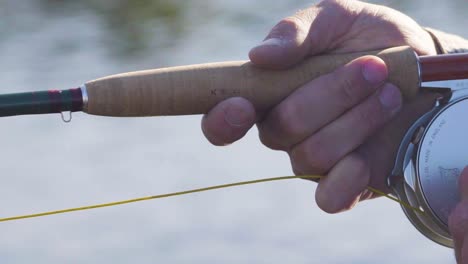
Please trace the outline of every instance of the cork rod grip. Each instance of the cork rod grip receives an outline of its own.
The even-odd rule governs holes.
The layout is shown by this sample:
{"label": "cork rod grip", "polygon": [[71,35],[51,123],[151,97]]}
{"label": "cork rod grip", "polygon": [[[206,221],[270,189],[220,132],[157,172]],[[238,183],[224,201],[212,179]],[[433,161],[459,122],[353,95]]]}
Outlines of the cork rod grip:
{"label": "cork rod grip", "polygon": [[246,61],[213,63],[166,68],[120,74],[106,77],[85,83],[88,95],[88,102],[84,111],[90,114],[109,116],[148,116],[201,114],[206,113],[215,105],[226,98],[240,96],[249,99],[258,110],[266,110],[278,103],[290,93],[305,83],[324,74],[328,73],[358,57],[365,55],[377,55],[385,61],[389,70],[389,81],[400,87],[405,98],[409,99],[416,94],[419,87],[418,60],[416,55],[410,47],[398,47],[379,51],[369,52],[315,56],[288,70],[267,70],[258,68]]}

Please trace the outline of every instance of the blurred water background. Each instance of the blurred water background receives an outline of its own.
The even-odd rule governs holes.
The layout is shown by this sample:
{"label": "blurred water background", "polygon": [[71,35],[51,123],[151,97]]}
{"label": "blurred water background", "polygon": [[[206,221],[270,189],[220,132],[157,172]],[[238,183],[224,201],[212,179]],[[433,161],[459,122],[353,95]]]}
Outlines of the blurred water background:
{"label": "blurred water background", "polygon": [[[350,212],[336,215],[322,213],[314,202],[315,183],[297,180],[230,189],[97,210],[12,222],[0,223],[0,263],[204,263],[454,263],[451,250],[439,246],[419,234],[406,218],[398,205],[385,199],[362,203]],[[199,128],[200,117],[109,118],[75,114],[70,124],[63,124],[59,115],[31,116],[2,118],[0,124],[0,173],[0,217],[163,193],[236,181],[292,174],[286,154],[261,147],[255,129],[237,144],[221,148],[212,146],[206,142]],[[75,87],[88,80],[114,73],[166,66],[215,61],[247,59],[248,50],[259,42],[279,19],[314,3],[306,0],[275,1],[221,0],[186,1],[180,0],[105,1],[101,0],[0,0],[0,72],[2,93],[55,88]],[[405,12],[423,25],[441,29],[468,37],[467,18],[468,4],[466,0],[436,1],[428,0],[373,1]]]}

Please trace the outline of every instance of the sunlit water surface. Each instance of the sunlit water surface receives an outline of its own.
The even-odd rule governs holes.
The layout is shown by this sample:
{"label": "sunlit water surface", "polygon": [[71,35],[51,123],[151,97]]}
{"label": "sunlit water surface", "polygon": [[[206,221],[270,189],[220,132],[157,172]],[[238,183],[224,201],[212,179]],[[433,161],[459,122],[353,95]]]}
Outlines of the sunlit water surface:
{"label": "sunlit water surface", "polygon": [[[314,201],[315,183],[297,180],[224,190],[103,209],[0,224],[0,263],[286,263],[453,263],[451,250],[438,246],[418,233],[405,217],[398,205],[385,199],[362,203],[350,212],[334,215],[322,213]],[[292,174],[288,158],[284,153],[271,151],[261,145],[254,130],[238,143],[222,148],[212,146],[206,142],[199,128],[200,117],[111,118],[74,114],[71,124],[64,124],[58,115],[1,118],[0,168],[2,181],[0,188],[0,216],[7,216],[131,198],[236,181]],[[7,1],[0,3],[0,70],[2,93],[31,90],[74,87],[88,80],[109,74],[156,67],[215,61],[246,59],[248,50],[263,38],[269,28],[281,18],[309,5],[305,0],[275,2],[263,0],[188,1],[142,1],[143,8],[134,1],[125,6],[111,6],[109,1],[82,1],[80,5],[72,1]],[[450,1],[398,1],[380,1],[405,12],[422,24],[468,36],[466,14],[468,7],[466,0]]]}

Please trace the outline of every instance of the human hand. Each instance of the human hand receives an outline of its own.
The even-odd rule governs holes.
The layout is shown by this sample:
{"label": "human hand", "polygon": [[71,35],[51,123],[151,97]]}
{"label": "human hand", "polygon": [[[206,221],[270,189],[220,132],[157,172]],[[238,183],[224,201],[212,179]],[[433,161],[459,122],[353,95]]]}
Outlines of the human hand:
{"label": "human hand", "polygon": [[449,219],[449,227],[452,237],[454,241],[454,246],[457,263],[464,264],[468,264],[468,167],[466,167],[461,174],[458,182],[461,201],[451,213]]}
{"label": "human hand", "polygon": [[[263,144],[272,149],[285,151],[289,154],[294,173],[298,175],[311,174],[322,174],[327,175],[319,183],[316,193],[317,204],[325,211],[332,213],[351,208],[358,201],[373,197],[366,189],[368,185],[386,191],[385,180],[392,168],[399,143],[409,125],[432,105],[435,95],[426,93],[419,94],[415,100],[402,106],[401,95],[395,86],[386,82],[387,69],[383,61],[375,57],[367,56],[355,60],[331,73],[311,81],[298,89],[269,111],[262,113],[256,113],[254,106],[244,98],[231,98],[218,104],[202,119],[202,129],[209,141],[216,145],[225,145],[242,138],[253,125],[257,123],[260,138]],[[356,1],[333,0],[321,2],[279,22],[270,32],[262,44],[252,49],[249,55],[252,62],[260,67],[278,69],[285,69],[312,55],[327,53],[343,53],[381,49],[393,46],[409,45],[420,55],[436,54],[435,47],[429,34],[410,18],[390,8]]]}

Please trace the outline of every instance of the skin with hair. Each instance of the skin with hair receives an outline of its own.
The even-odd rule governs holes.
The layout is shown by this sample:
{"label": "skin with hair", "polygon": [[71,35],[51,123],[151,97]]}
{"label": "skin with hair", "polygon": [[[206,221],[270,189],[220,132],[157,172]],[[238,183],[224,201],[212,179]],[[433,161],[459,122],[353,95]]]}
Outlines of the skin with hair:
{"label": "skin with hair", "polygon": [[[326,212],[333,213],[352,208],[358,201],[371,198],[372,194],[366,191],[367,185],[383,190],[387,189],[385,179],[392,167],[398,145],[406,130],[419,116],[432,106],[436,95],[420,93],[411,103],[403,103],[399,89],[387,81],[387,68],[383,61],[372,55],[357,59],[331,73],[310,81],[291,94],[268,112],[257,112],[251,103],[243,98],[231,98],[220,103],[202,118],[202,129],[208,140],[215,145],[226,145],[241,139],[253,125],[257,125],[261,142],[271,149],[284,151],[289,155],[293,171],[297,174],[319,174],[327,176],[318,183],[316,202]],[[387,48],[392,46],[409,45],[421,55],[437,54],[430,34],[406,15],[387,7],[355,1],[334,1],[322,2],[282,20],[273,27],[261,44],[253,48],[249,54],[251,61],[260,67],[279,69],[286,69],[306,58],[317,54],[355,52]]]}
{"label": "skin with hair", "polygon": [[[267,112],[257,112],[252,104],[244,98],[231,98],[220,103],[202,118],[202,129],[207,139],[214,145],[227,145],[239,140],[256,124],[260,139],[264,145],[274,150],[284,151],[289,155],[292,169],[296,175],[321,174],[326,176],[318,182],[315,197],[318,206],[326,212],[335,213],[350,209],[358,202],[376,196],[365,189],[367,185],[388,192],[386,178],[393,167],[398,147],[406,131],[413,122],[433,106],[438,94],[421,91],[412,102],[403,102],[398,87],[387,81],[387,67],[383,61],[374,56],[365,56],[355,60],[329,74],[320,77],[305,84]],[[249,56],[252,62],[259,67],[274,69],[286,69],[307,58],[318,54],[366,51],[404,45],[410,46],[420,55],[436,55],[436,47],[429,33],[408,16],[388,7],[349,0],[328,0],[319,3],[282,20],[273,27],[262,43],[251,50]],[[258,87],[265,90],[269,87]]]}

